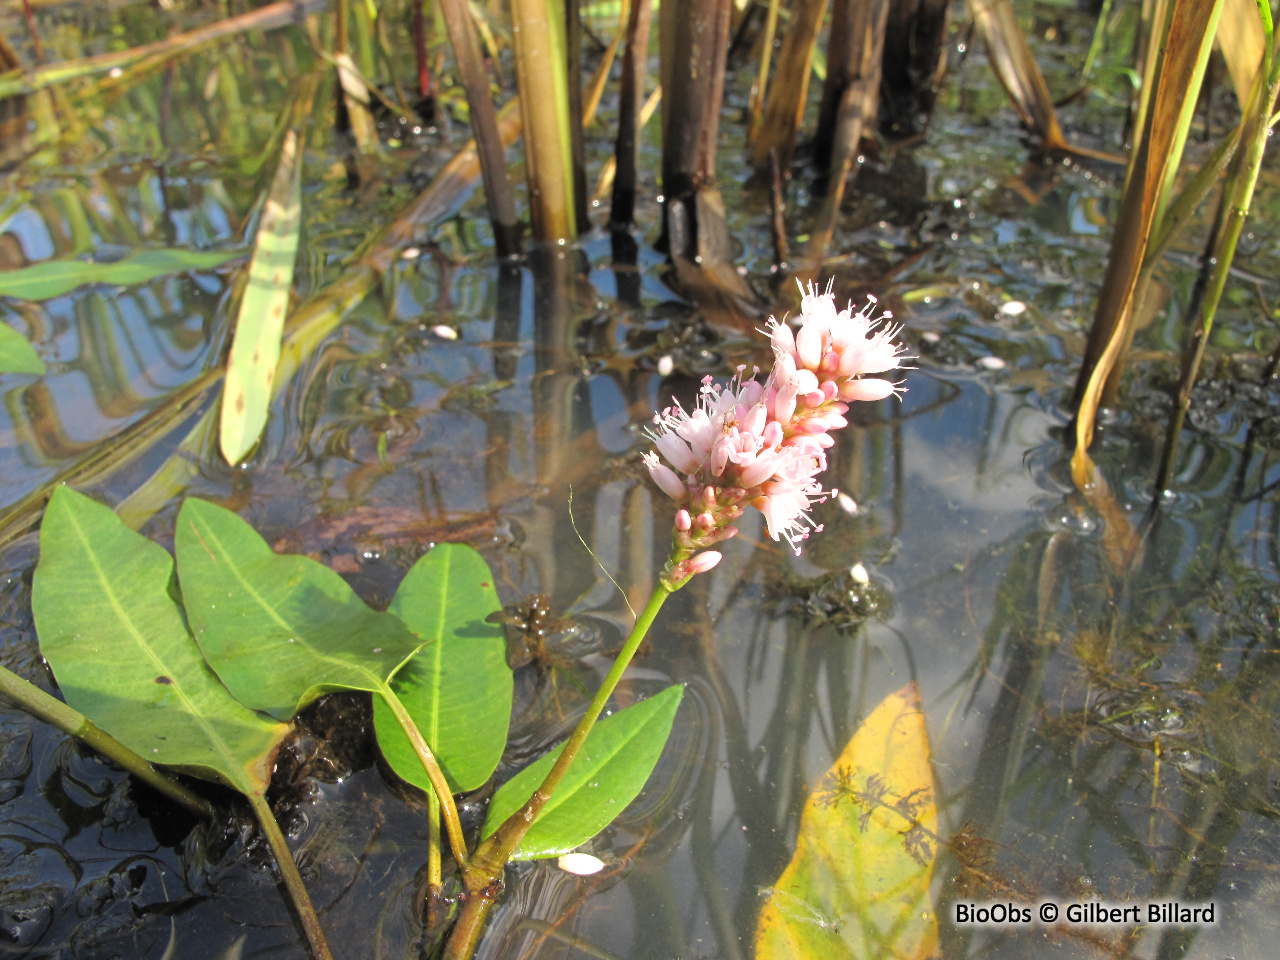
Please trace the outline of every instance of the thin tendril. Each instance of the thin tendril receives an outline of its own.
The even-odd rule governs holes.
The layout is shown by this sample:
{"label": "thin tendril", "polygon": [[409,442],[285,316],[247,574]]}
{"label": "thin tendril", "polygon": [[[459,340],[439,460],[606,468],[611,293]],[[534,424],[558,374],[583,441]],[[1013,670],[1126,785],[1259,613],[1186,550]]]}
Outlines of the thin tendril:
{"label": "thin tendril", "polygon": [[583,538],[576,525],[576,520],[573,513],[573,493],[572,486],[569,487],[568,506],[569,518],[575,534],[584,548],[604,573],[609,580],[619,591],[634,620],[638,617],[625,592],[621,586],[604,564]]}

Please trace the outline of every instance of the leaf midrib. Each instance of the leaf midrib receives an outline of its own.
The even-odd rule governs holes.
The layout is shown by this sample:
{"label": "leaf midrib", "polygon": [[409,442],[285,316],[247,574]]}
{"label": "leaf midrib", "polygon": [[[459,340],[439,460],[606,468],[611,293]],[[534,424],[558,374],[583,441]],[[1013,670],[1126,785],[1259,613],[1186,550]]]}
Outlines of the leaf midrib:
{"label": "leaf midrib", "polygon": [[169,676],[172,681],[171,688],[178,694],[188,713],[198,724],[227,765],[227,769],[222,771],[245,793],[248,788],[238,776],[241,767],[223,739],[196,708],[184,690],[183,683],[174,676],[177,672],[168,667],[156,654],[148,644],[119,600],[114,589],[101,566],[85,532],[72,512],[64,510],[64,516],[68,520],[85,549],[85,553],[115,613],[162,676]]}

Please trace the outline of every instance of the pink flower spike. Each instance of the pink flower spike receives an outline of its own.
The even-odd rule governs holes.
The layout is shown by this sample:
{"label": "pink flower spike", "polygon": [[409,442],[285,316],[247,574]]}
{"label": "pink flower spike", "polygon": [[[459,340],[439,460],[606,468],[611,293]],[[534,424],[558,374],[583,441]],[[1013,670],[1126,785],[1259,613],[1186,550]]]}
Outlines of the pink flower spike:
{"label": "pink flower spike", "polygon": [[688,532],[691,528],[691,518],[689,513],[686,509],[681,509],[675,514],[674,526],[677,531],[682,532]]}
{"label": "pink flower spike", "polygon": [[709,550],[696,555],[685,562],[685,568],[690,576],[709,571],[717,565],[723,557],[719,551]]}
{"label": "pink flower spike", "polygon": [[643,455],[642,459],[649,471],[651,477],[658,486],[670,497],[678,502],[684,501],[688,497],[688,492],[684,484],[672,470],[658,460],[657,455],[651,452]]}

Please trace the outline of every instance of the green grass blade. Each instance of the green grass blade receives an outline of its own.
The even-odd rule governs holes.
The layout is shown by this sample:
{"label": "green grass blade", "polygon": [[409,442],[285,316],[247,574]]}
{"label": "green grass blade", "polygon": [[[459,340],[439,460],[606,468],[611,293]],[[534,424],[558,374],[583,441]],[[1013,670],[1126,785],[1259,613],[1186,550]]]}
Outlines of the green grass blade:
{"label": "green grass blade", "polygon": [[212,269],[240,255],[239,251],[203,251],[179,249],[150,249],[133,253],[120,260],[108,263],[71,259],[49,260],[18,269],[0,272],[0,295],[35,301],[41,301],[61,296],[81,286],[94,283],[128,286],[144,283],[161,276],[187,271]]}
{"label": "green grass blade", "polygon": [[277,169],[269,191],[249,270],[249,281],[240,305],[222,399],[220,441],[224,457],[232,466],[241,460],[257,442],[266,423],[272,384],[276,373],[297,253],[301,220],[300,189],[303,152],[296,132],[291,129],[285,136]]}

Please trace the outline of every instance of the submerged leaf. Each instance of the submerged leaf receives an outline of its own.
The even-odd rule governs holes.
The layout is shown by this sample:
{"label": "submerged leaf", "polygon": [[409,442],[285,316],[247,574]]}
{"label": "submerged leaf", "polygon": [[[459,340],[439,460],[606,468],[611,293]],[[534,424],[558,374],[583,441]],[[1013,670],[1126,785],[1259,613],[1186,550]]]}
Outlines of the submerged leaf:
{"label": "submerged leaf", "polygon": [[886,698],[864,722],[804,806],[795,855],[769,894],[757,924],[756,960],[864,960],[871,957],[898,960],[922,960],[937,952],[937,924],[928,893],[937,850],[937,817],[928,740],[916,685],[912,683]]}
{"label": "submerged leaf", "polygon": [[[661,755],[684,690],[678,684],[596,723],[556,791],[515,850],[512,860],[542,859],[564,855],[594,836],[612,822],[641,791]],[[523,806],[546,777],[564,747],[553,750],[503,785],[495,794],[486,816],[482,837],[492,835],[505,820]]]}
{"label": "submerged leaf", "polygon": [[276,554],[251,526],[232,512],[200,499],[188,498],[180,511],[175,539],[179,576],[189,622],[204,656],[235,697],[248,706],[285,720],[324,693],[340,690],[381,691],[387,680],[423,643],[396,616],[369,609],[336,572],[305,556]]}
{"label": "submerged leaf", "polygon": [[143,757],[222,782],[246,794],[265,791],[274,750],[290,727],[256,715],[234,699],[204,662],[171,592],[173,561],[163,548],[127,528],[110,509],[66,487],[59,487],[52,497],[41,528],[41,554],[33,585],[33,610],[43,656],[49,661],[68,704]]}
{"label": "submerged leaf", "polygon": [[[484,619],[501,609],[489,568],[479,553],[467,545],[441,544],[419,559],[399,587],[389,609],[427,644],[394,675],[391,685],[433,752],[454,793],[476,789],[487,781],[501,758],[506,742],[512,703],[513,677],[506,661],[506,643],[502,630]],[[420,761],[387,704],[379,697],[374,700],[375,731],[384,756],[398,776],[426,791],[431,786]]]}
{"label": "submerged leaf", "polygon": [[0,271],[0,295],[36,301],[59,297],[82,285],[98,283],[126,286],[140,284],[165,275],[192,270],[212,269],[240,255],[238,251],[206,251],[179,249],[151,249],[136,252],[120,260],[108,263],[74,259],[47,260],[19,269]]}
{"label": "submerged leaf", "polygon": [[0,322],[0,373],[9,372],[43,375],[46,371],[45,365],[36,353],[31,343],[15,330],[7,324]]}
{"label": "submerged leaf", "polygon": [[220,443],[225,459],[234,466],[256,443],[264,428],[281,350],[281,342],[299,242],[302,151],[294,129],[286,133],[278,165],[259,226],[248,281],[237,316],[234,338],[229,356],[221,410]]}

